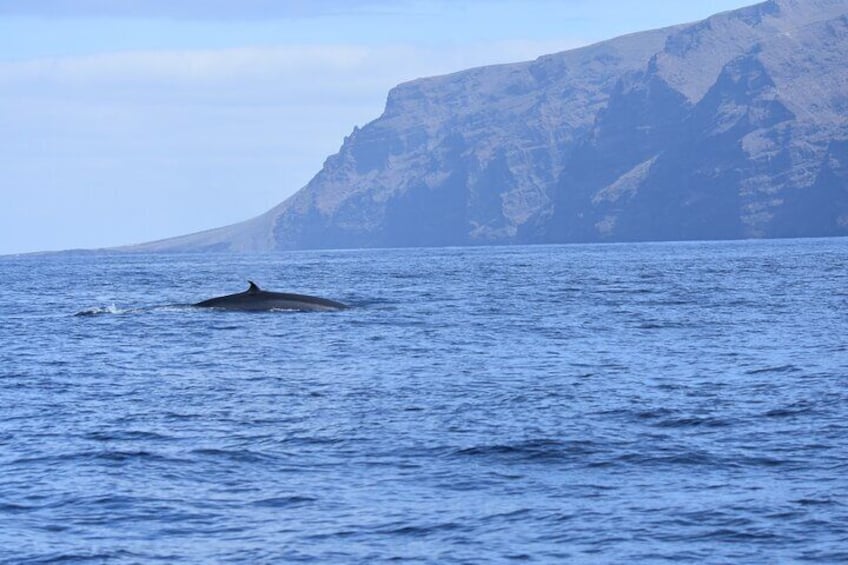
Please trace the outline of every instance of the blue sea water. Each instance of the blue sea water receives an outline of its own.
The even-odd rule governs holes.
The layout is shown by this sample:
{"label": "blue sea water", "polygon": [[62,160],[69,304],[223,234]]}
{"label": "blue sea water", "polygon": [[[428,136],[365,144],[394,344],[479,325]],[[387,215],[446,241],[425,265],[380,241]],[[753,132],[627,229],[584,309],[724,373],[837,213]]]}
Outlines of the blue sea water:
{"label": "blue sea water", "polygon": [[[848,239],[300,252],[252,256],[67,254],[0,258],[0,563],[396,562],[448,563],[527,562],[847,562],[848,543]],[[245,289],[248,278],[269,289],[320,295],[350,303],[352,310],[324,313],[235,313],[193,308],[185,304]]]}

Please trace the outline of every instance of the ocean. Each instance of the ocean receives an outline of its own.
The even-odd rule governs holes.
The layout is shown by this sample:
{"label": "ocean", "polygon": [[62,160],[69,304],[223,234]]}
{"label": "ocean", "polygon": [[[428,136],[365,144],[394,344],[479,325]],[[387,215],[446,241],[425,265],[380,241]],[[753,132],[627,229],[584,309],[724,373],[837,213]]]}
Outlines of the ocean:
{"label": "ocean", "polygon": [[[71,253],[0,258],[0,563],[508,563],[692,562],[707,563],[848,562],[848,239],[797,240],[291,252],[269,255]],[[190,307],[199,300],[245,290],[249,278],[267,289],[325,296],[353,306],[341,312],[228,312]]]}

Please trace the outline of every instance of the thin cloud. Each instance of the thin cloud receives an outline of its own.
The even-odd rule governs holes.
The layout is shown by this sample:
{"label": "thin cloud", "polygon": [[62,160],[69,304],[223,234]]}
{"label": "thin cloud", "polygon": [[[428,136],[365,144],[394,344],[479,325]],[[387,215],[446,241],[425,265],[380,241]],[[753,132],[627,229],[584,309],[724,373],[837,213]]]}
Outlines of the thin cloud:
{"label": "thin cloud", "polygon": [[345,15],[392,11],[400,4],[411,5],[415,2],[376,0],[364,2],[353,2],[346,0],[183,0],[176,1],[166,0],[0,0],[0,16],[27,16],[49,18],[84,18],[89,17],[102,18],[137,18],[201,20],[247,20],[280,18],[292,19],[333,15]]}
{"label": "thin cloud", "polygon": [[120,82],[146,83],[166,81],[170,83],[214,82],[226,80],[268,78],[293,73],[350,71],[360,67],[369,53],[369,48],[353,45],[291,45],[275,47],[246,47],[212,50],[132,51],[0,63],[0,81],[54,81],[60,83],[87,83]]}
{"label": "thin cloud", "polygon": [[[326,16],[442,12],[470,7],[485,7],[503,3],[507,0],[177,0],[0,0],[0,16],[24,16],[46,18],[136,18],[221,21],[242,20],[294,19]],[[541,6],[567,3],[579,6],[587,0],[527,0],[526,5]]]}
{"label": "thin cloud", "polygon": [[281,96],[288,98],[319,95],[323,92],[333,92],[340,100],[358,94],[381,97],[390,87],[408,80],[452,72],[475,66],[528,60],[549,52],[575,47],[577,43],[561,42],[500,41],[466,45],[457,48],[399,44],[375,46],[351,44],[310,44],[201,50],[132,51],[8,62],[0,62],[0,82],[7,94],[15,89],[34,87],[43,92],[67,95],[67,88],[95,89],[89,93],[107,97],[111,88],[128,87],[162,90],[175,96],[180,88],[194,88],[207,93],[209,88],[223,88],[250,97],[265,89],[265,96]]}

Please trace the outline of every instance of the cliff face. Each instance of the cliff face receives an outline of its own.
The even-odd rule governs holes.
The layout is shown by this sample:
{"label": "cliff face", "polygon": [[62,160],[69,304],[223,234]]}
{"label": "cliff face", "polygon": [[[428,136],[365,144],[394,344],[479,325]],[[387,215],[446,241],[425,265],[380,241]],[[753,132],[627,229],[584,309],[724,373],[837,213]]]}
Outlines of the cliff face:
{"label": "cliff face", "polygon": [[581,49],[545,56],[532,62],[481,68],[403,84],[390,91],[383,116],[351,134],[306,187],[267,214],[242,224],[154,244],[147,249],[265,249],[390,246],[848,235],[848,38],[848,0],[773,0],[691,24],[626,36]]}
{"label": "cliff face", "polygon": [[305,189],[280,207],[274,238],[281,247],[446,245],[511,241],[517,239],[520,226],[541,214],[550,214],[554,193],[570,150],[592,130],[595,116],[603,109],[621,74],[637,68],[664,43],[667,30],[622,38],[589,48],[541,58],[531,63],[489,67],[403,84],[390,92],[383,116],[347,137],[339,153],[327,159],[324,167]]}
{"label": "cliff face", "polygon": [[[844,2],[783,2],[767,3],[713,18],[670,34],[664,49],[653,57],[645,68],[621,78],[598,116],[591,133],[576,146],[557,183],[553,220],[528,225],[528,237],[553,241],[684,239],[848,235],[848,68],[840,63],[848,54],[848,20]],[[708,57],[709,50],[726,54],[721,68]],[[697,75],[716,72],[709,81]],[[725,40],[737,37],[735,45]]]}

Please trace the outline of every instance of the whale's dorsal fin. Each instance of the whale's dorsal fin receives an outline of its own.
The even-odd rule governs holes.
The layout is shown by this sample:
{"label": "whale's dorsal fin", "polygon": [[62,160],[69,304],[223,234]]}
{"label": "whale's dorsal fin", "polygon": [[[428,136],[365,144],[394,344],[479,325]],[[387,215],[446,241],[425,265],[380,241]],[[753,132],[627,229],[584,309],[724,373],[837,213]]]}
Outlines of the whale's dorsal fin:
{"label": "whale's dorsal fin", "polygon": [[250,286],[247,292],[250,293],[257,293],[261,291],[261,289],[252,281],[248,280]]}

